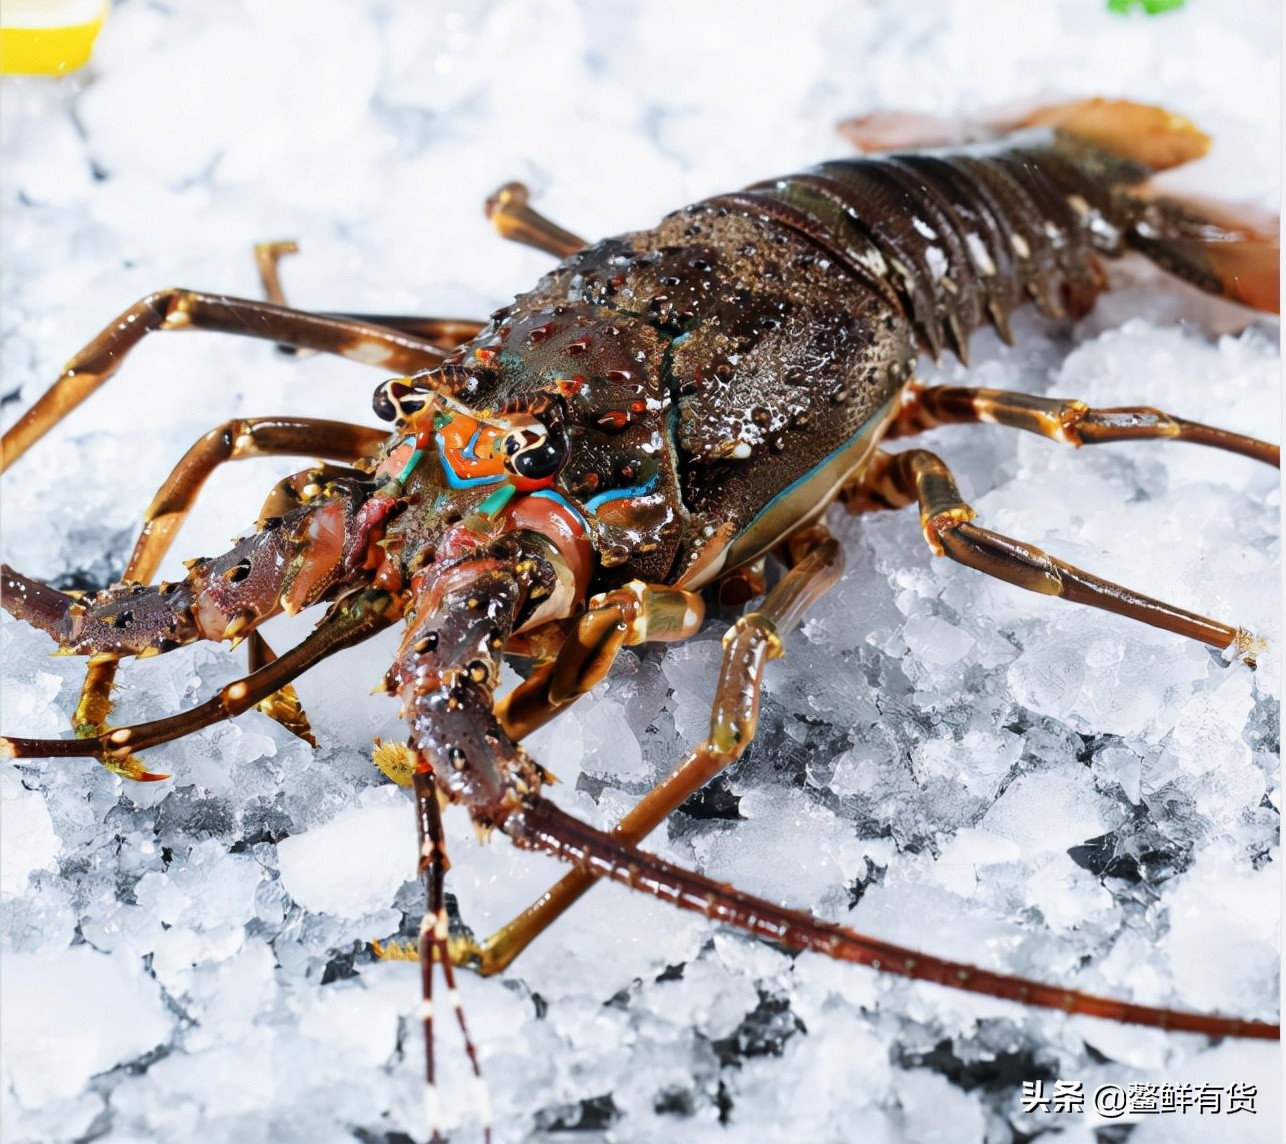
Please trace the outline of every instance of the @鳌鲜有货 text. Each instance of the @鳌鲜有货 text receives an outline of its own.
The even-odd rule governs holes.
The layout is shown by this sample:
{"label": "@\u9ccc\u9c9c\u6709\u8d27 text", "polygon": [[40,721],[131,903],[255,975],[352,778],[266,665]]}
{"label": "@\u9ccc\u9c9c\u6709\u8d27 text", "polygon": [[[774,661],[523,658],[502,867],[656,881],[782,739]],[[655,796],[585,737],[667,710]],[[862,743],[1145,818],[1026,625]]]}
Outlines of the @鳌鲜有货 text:
{"label": "@\u9ccc\u9c9c\u6709\u8d27 text", "polygon": [[1046,1112],[1056,1113],[1093,1112],[1111,1119],[1142,1114],[1213,1114],[1256,1113],[1257,1086],[1246,1082],[1226,1085],[1206,1084],[1131,1083],[1126,1085],[1107,1084],[1096,1087],[1088,1098],[1082,1081],[1024,1081],[1021,1096],[1021,1111],[1025,1113]]}

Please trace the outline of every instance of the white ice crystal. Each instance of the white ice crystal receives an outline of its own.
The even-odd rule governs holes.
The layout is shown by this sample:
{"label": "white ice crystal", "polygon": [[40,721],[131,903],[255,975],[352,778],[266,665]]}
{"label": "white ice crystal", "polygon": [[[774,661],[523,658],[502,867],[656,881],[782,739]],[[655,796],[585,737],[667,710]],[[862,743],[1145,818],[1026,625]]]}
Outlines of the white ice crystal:
{"label": "white ice crystal", "polygon": [[7,961],[0,987],[0,1001],[5,1013],[6,1036],[5,1067],[6,1084],[22,1107],[38,1108],[54,1099],[70,1097],[81,1091],[94,1076],[135,1060],[168,1041],[173,1029],[158,986],[138,964],[102,955],[84,944],[53,955],[13,955]]}
{"label": "white ice crystal", "polygon": [[[408,876],[407,853],[411,853],[415,827],[413,810],[398,789],[388,787],[364,792],[356,807],[313,829],[282,840],[277,846],[277,859],[282,885],[297,903],[309,911],[356,918],[386,907]],[[408,840],[405,853],[388,841],[400,838]]]}
{"label": "white ice crystal", "polygon": [[56,861],[61,848],[51,817],[43,799],[37,793],[26,789],[15,773],[0,774],[0,813],[5,828],[0,833],[0,893],[7,895],[25,894],[31,874],[39,870],[56,870]]}

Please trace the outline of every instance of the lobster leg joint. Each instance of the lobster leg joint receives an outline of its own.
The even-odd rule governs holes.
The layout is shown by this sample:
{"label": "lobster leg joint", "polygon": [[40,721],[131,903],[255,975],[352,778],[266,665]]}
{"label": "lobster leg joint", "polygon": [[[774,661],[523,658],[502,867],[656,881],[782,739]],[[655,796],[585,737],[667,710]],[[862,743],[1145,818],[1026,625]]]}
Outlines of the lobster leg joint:
{"label": "lobster leg joint", "polygon": [[974,511],[964,503],[949,469],[935,454],[919,449],[893,455],[878,453],[864,474],[841,495],[852,512],[897,507],[918,501],[926,537],[934,552],[1024,589],[1113,612],[1204,643],[1252,666],[1262,642],[1252,633],[1147,596],[1069,565],[1036,547],[972,524]]}

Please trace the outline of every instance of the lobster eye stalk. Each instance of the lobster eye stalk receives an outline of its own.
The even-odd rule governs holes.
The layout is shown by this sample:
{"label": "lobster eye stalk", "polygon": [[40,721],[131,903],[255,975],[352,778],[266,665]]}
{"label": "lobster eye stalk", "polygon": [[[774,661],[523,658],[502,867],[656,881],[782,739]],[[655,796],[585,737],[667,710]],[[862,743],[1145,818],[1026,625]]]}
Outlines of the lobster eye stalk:
{"label": "lobster eye stalk", "polygon": [[394,378],[381,383],[375,390],[372,397],[372,406],[375,413],[382,421],[405,423],[416,413],[422,409],[433,394],[432,390],[419,387],[413,384],[406,378]]}
{"label": "lobster eye stalk", "polygon": [[508,433],[503,442],[504,468],[515,475],[529,481],[546,481],[559,473],[568,458],[568,444],[565,432],[559,422],[550,427],[539,420]]}

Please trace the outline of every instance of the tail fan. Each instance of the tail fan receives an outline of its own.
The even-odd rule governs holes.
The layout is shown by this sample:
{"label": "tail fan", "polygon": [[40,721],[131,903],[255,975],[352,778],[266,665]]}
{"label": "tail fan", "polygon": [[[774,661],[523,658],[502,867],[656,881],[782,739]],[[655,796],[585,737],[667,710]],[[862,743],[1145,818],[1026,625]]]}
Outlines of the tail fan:
{"label": "tail fan", "polygon": [[1168,193],[1152,195],[1146,186],[1140,196],[1141,210],[1130,232],[1130,244],[1164,269],[1205,290],[1260,311],[1280,314],[1280,220],[1252,207]]}
{"label": "tail fan", "polygon": [[1034,107],[1030,104],[1006,107],[973,117],[948,118],[912,113],[880,111],[839,123],[840,134],[866,153],[958,145],[993,139],[1027,128],[1044,127],[1055,129],[1114,156],[1136,162],[1156,173],[1205,156],[1211,144],[1211,138],[1183,117],[1157,107],[1128,101],[1097,98]]}

